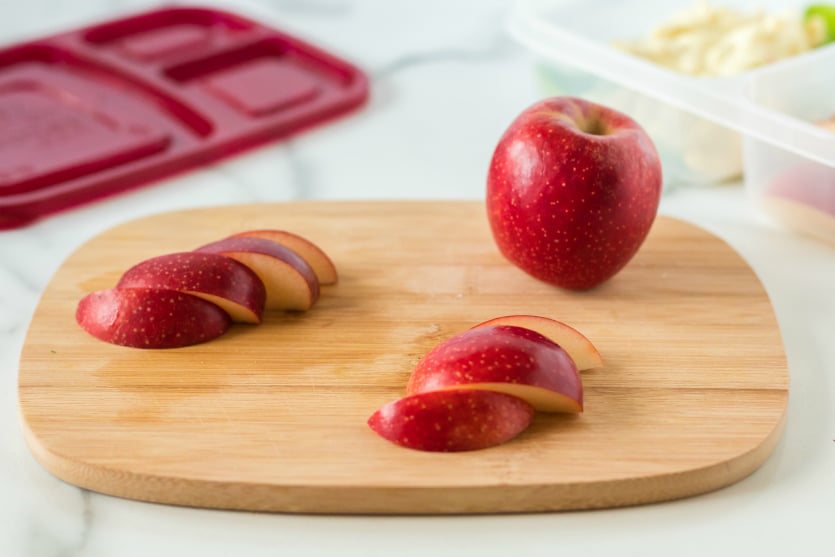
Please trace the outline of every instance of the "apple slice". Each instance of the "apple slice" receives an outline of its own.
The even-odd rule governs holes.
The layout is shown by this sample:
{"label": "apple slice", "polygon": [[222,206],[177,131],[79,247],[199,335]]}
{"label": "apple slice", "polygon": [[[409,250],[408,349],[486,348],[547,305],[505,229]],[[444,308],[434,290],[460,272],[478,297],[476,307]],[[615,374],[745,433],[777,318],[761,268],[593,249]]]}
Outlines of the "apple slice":
{"label": "apple slice", "polygon": [[456,335],[436,346],[418,362],[407,385],[407,394],[412,394],[443,389],[458,389],[465,388],[491,390],[508,394],[524,399],[538,410],[549,412],[580,413],[583,407],[583,388],[576,364],[563,348],[538,332],[517,326],[500,325],[475,328]]}
{"label": "apple slice", "polygon": [[830,131],[835,132],[835,114],[827,119],[817,122],[819,126]]}
{"label": "apple slice", "polygon": [[228,313],[233,321],[256,324],[261,322],[266,296],[264,284],[254,272],[235,260],[219,254],[191,252],[178,252],[151,258],[137,264],[125,272],[117,284],[116,288],[135,287],[162,288],[187,293],[202,298],[219,306]]}
{"label": "apple slice", "polygon": [[534,416],[534,408],[522,399],[505,394],[486,390],[458,389],[426,392],[411,395],[389,403],[378,410],[369,418],[368,425],[378,435],[400,446],[425,451],[451,452],[483,449],[504,443],[515,437],[528,427]]}
{"label": "apple slice", "polygon": [[318,279],[310,266],[302,257],[289,248],[270,240],[252,237],[229,237],[224,239],[201,246],[194,251],[202,253],[213,253],[230,257],[250,268],[262,281],[266,290],[266,309],[306,311],[310,309],[318,299],[320,291]]}
{"label": "apple slice", "polygon": [[311,266],[319,281],[320,285],[330,285],[338,282],[338,276],[336,268],[329,256],[318,246],[304,237],[285,230],[265,229],[257,229],[236,233],[231,237],[255,237],[267,239],[288,247],[302,257]]}
{"label": "apple slice", "polygon": [[83,329],[96,338],[117,345],[139,348],[175,348],[201,343],[215,338],[225,333],[230,324],[230,316],[217,305],[195,296],[172,290],[156,288],[114,288],[90,293],[81,299],[76,309],[76,320]]}
{"label": "apple slice", "polygon": [[569,325],[553,319],[535,315],[524,315],[520,314],[497,317],[476,325],[472,328],[502,325],[508,325],[521,327],[535,331],[543,335],[562,347],[574,361],[579,371],[603,366],[602,357],[597,349],[587,337]]}

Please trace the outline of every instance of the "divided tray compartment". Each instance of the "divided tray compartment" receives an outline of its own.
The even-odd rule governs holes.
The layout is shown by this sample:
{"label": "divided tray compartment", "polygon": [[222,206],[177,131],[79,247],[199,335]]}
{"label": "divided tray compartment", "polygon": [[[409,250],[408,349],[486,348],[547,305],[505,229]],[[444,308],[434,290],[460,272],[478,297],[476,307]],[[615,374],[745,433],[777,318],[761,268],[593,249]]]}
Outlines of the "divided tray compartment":
{"label": "divided tray compartment", "polygon": [[194,167],[326,121],[361,105],[368,96],[368,82],[363,72],[351,64],[293,36],[225,11],[200,8],[165,8],[1,49],[0,55],[0,230],[21,226],[50,213],[106,196]]}

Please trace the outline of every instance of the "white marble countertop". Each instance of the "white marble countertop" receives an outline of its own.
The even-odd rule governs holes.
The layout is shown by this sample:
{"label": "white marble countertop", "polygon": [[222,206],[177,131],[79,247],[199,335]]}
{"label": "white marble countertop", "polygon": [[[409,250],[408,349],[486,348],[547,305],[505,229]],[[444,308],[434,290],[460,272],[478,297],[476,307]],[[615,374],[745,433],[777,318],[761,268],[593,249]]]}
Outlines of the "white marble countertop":
{"label": "white marble countertop", "polygon": [[[371,76],[372,97],[367,106],[354,115],[296,137],[154,185],[46,219],[24,229],[0,233],[0,555],[11,557],[230,555],[326,555],[535,554],[620,555],[833,554],[832,522],[835,506],[835,248],[782,231],[755,212],[747,202],[741,185],[671,188],[662,200],[661,213],[693,221],[727,240],[751,264],[769,292],[782,331],[791,374],[790,406],[786,431],[773,456],[751,477],[714,493],[669,503],[606,511],[469,517],[367,517],[274,515],[178,508],[130,501],[83,491],[52,477],[33,459],[22,438],[17,408],[18,359],[30,318],[50,277],[66,257],[90,237],[128,219],[172,209],[256,201],[368,198],[482,198],[487,164],[496,140],[512,117],[538,97],[528,53],[505,35],[506,2],[402,2],[331,0],[252,0],[246,13],[291,30],[354,61]],[[0,42],[5,44],[140,9],[153,3],[136,0],[94,0],[78,2],[0,0]]]}

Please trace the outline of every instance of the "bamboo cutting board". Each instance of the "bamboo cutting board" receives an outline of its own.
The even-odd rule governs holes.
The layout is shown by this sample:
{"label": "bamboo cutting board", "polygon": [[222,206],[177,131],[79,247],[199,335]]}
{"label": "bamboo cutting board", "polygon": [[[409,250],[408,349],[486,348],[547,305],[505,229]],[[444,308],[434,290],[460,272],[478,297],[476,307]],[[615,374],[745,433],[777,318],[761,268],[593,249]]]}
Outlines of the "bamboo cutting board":
{"label": "bamboo cutting board", "polygon": [[[34,455],[54,475],[78,486],[121,497],[188,506],[314,513],[481,513],[599,508],[662,501],[710,491],[740,480],[762,465],[779,439],[787,403],[788,375],[780,334],[766,293],[748,265],[723,241],[692,225],[660,216],[645,245],[624,271],[596,290],[574,294],[536,281],[503,260],[492,242],[481,202],[302,202],[212,208],[158,215],[121,225],[89,241],[66,261],[51,280],[34,315],[20,359],[19,398],[25,433]],[[586,409],[580,417],[538,414],[529,430],[503,446],[468,453],[426,453],[400,448],[377,437],[365,424],[372,411],[402,395],[413,364],[438,342],[487,318],[514,313],[536,313],[571,323],[594,341],[605,359],[605,367],[584,373]],[[341,273],[338,285],[325,287],[319,303],[307,314],[269,313],[261,326],[236,325],[218,340],[182,349],[148,351],[112,346],[88,336],[73,321],[77,301],[88,291],[113,286],[122,272],[145,257],[192,248],[234,232],[261,227],[283,228],[307,236],[331,255]]]}

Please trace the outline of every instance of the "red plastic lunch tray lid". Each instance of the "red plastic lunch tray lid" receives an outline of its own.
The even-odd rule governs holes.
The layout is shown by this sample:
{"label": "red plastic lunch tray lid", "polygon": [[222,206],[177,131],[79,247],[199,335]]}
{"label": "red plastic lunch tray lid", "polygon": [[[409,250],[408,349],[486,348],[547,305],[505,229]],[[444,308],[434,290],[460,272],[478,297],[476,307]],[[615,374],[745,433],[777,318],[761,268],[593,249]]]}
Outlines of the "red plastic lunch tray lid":
{"label": "red plastic lunch tray lid", "polygon": [[228,12],[202,8],[165,8],[56,35],[0,50],[0,230],[22,226],[42,216],[139,186],[324,122],[361,105],[368,97],[368,80],[355,66],[292,36]]}

